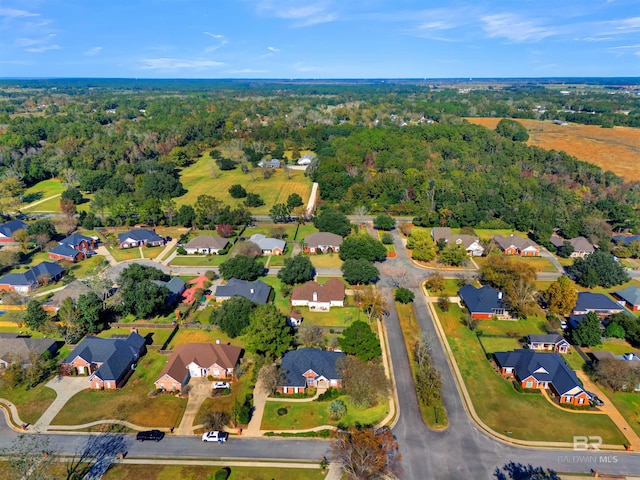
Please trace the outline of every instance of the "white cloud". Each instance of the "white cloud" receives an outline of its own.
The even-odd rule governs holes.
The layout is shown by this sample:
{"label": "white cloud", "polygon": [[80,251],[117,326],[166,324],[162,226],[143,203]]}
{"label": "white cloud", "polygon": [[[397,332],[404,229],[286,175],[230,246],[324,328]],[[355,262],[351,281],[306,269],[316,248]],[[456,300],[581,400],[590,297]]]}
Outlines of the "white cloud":
{"label": "white cloud", "polygon": [[145,70],[170,70],[193,69],[201,69],[218,67],[226,65],[222,62],[210,60],[196,59],[164,58],[150,58],[148,59],[142,59],[142,65],[138,68]]}
{"label": "white cloud", "polygon": [[84,52],[85,57],[86,56],[95,56],[99,54],[102,51],[103,47],[99,46],[88,49],[88,50]]}
{"label": "white cloud", "polygon": [[273,53],[277,53],[280,52],[280,49],[270,46],[268,46],[267,49],[268,50]]}
{"label": "white cloud", "polygon": [[52,50],[58,50],[62,48],[60,45],[56,44],[51,44],[53,45],[43,45],[35,47],[26,48],[25,51],[31,53],[43,53]]}
{"label": "white cloud", "polygon": [[310,66],[306,65],[302,62],[298,62],[293,66],[295,70],[299,71],[300,72],[318,72],[323,70],[322,68],[314,66]]}
{"label": "white cloud", "polygon": [[640,17],[633,17],[622,20],[616,20],[609,22],[616,30],[621,31],[634,31],[640,29]]}
{"label": "white cloud", "polygon": [[18,9],[4,8],[0,8],[0,17],[13,18],[19,18],[39,16],[40,14]]}
{"label": "white cloud", "polygon": [[222,39],[224,36],[221,34],[217,34],[205,31],[203,34],[211,37],[217,39]]}
{"label": "white cloud", "polygon": [[500,37],[505,38],[512,42],[516,42],[539,41],[543,39],[556,34],[551,28],[539,25],[530,20],[526,20],[518,15],[506,13],[502,14],[489,15],[481,17],[483,24],[483,29],[489,38],[496,38]]}
{"label": "white cloud", "polygon": [[330,4],[325,0],[317,0],[312,2],[307,0],[303,2],[295,0],[263,0],[257,6],[258,12],[267,15],[287,20],[293,20],[292,27],[297,28],[335,21],[337,19],[337,15],[334,11],[330,11]]}

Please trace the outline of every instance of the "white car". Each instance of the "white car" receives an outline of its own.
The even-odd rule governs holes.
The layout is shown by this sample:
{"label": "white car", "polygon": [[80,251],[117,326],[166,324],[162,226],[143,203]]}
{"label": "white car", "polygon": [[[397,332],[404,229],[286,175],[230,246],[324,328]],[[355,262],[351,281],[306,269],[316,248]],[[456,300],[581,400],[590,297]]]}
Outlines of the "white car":
{"label": "white car", "polygon": [[216,389],[230,389],[230,383],[228,382],[215,382],[213,388]]}
{"label": "white car", "polygon": [[225,432],[217,431],[211,431],[205,432],[202,436],[202,442],[212,442],[223,443],[227,441],[229,434]]}

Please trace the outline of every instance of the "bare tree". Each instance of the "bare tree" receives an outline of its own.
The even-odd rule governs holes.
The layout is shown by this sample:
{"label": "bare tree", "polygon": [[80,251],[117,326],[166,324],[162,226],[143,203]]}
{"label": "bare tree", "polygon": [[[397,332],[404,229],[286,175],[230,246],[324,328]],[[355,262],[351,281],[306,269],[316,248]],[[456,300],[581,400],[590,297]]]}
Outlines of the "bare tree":
{"label": "bare tree", "polygon": [[266,363],[260,370],[258,374],[258,380],[262,387],[263,391],[269,394],[272,394],[276,392],[278,386],[282,384],[284,377],[283,372],[273,363]]}
{"label": "bare tree", "polygon": [[325,344],[324,339],[323,332],[322,328],[309,324],[304,324],[299,327],[296,335],[298,343],[303,345],[308,348],[311,347],[319,347]]}
{"label": "bare tree", "polygon": [[287,179],[290,180],[292,176],[292,171],[290,167],[285,163],[283,166],[283,172]]}
{"label": "bare tree", "polygon": [[356,221],[359,225],[363,225],[364,224],[366,220],[366,216],[368,212],[368,208],[365,206],[356,206],[353,211],[354,216],[356,217]]}
{"label": "bare tree", "polygon": [[344,388],[356,405],[366,407],[374,405],[379,399],[387,395],[389,388],[389,384],[383,368],[381,364],[362,361],[356,357],[349,356],[338,360],[337,367],[342,376]]}
{"label": "bare tree", "polygon": [[205,414],[203,423],[206,430],[217,430],[222,431],[230,423],[231,417],[229,413],[225,411],[214,410],[208,412]]}
{"label": "bare tree", "polygon": [[10,469],[12,473],[12,478],[20,479],[39,480],[52,480],[58,478],[53,471],[53,465],[56,460],[56,456],[49,446],[49,440],[46,436],[36,435],[19,435],[9,448],[5,448],[0,451],[1,455],[7,458]]}
{"label": "bare tree", "polygon": [[249,241],[240,241],[236,246],[234,250],[234,255],[243,255],[251,257],[257,257],[262,255],[262,251],[258,245],[253,242]]}

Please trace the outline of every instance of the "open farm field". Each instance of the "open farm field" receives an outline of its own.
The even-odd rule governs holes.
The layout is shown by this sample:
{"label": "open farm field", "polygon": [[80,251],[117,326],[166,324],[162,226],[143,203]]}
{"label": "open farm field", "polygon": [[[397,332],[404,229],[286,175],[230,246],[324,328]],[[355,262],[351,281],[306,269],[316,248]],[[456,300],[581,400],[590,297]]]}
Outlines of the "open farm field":
{"label": "open farm field", "polygon": [[[640,180],[640,168],[638,168],[637,159],[640,154],[640,129],[625,127],[604,128],[593,125],[585,125],[570,123],[565,126],[557,125],[550,121],[543,121],[523,119],[515,119],[520,123],[525,126],[530,136],[527,144],[550,150],[552,149],[564,151],[580,160],[595,164],[606,170],[610,170],[628,180]],[[478,124],[493,129],[501,119],[497,118],[466,118],[471,123]]]}
{"label": "open farm field", "polygon": [[[275,203],[285,203],[289,195],[293,193],[298,193],[306,204],[310,195],[311,187],[311,181],[299,170],[292,170],[289,180],[281,169],[274,169],[274,174],[268,179],[264,179],[258,169],[254,172],[253,181],[251,174],[244,174],[239,168],[222,172],[208,155],[204,156],[192,165],[183,169],[180,176],[182,184],[187,191],[185,195],[176,199],[177,205],[193,204],[199,195],[205,194],[214,196],[234,207],[242,203],[245,199],[233,199],[227,191],[233,184],[240,184],[250,193],[259,194],[265,202],[263,206],[249,209],[253,214],[266,215]],[[214,164],[217,174],[217,178],[213,178],[211,168]]]}

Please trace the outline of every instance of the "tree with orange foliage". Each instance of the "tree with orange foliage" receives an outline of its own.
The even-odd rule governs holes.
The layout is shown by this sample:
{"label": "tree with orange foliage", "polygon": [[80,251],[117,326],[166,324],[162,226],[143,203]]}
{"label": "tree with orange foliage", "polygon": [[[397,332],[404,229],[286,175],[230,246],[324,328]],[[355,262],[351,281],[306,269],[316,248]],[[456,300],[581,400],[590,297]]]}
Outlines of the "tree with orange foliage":
{"label": "tree with orange foliage", "polygon": [[337,462],[349,479],[358,480],[366,480],[398,478],[402,470],[401,465],[401,456],[399,452],[399,445],[388,428],[379,429],[356,427],[350,427],[349,429],[337,432],[332,439],[332,447],[333,460]]}

